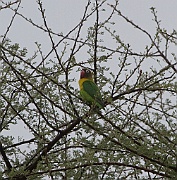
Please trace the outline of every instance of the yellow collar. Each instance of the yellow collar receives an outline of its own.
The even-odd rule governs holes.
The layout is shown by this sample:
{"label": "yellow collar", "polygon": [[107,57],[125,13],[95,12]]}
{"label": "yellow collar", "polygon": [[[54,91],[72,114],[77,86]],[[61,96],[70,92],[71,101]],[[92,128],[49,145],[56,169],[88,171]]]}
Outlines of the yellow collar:
{"label": "yellow collar", "polygon": [[87,78],[83,78],[78,81],[80,89],[81,91],[83,88],[83,83],[86,81],[92,81],[93,83],[93,80]]}

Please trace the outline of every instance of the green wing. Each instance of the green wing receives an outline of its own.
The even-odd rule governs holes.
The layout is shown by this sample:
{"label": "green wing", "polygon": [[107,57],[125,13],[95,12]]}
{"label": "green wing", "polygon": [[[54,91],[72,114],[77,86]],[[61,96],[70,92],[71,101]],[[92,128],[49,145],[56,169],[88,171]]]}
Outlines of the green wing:
{"label": "green wing", "polygon": [[90,102],[91,103],[95,102],[97,103],[95,104],[101,108],[105,107],[104,106],[104,103],[102,99],[101,94],[99,89],[95,83],[91,81],[85,81],[83,84],[83,89],[81,93],[82,97],[83,95],[85,100]]}

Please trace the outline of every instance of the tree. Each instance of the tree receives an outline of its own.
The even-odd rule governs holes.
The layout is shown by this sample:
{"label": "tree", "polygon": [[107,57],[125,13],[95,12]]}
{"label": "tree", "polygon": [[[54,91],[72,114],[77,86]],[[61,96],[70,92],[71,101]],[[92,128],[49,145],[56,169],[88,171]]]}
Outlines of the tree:
{"label": "tree", "polygon": [[[42,26],[20,13],[21,1],[7,2],[1,1],[3,11],[10,11],[14,13],[6,32],[2,35],[0,47],[1,74],[0,79],[1,132],[0,151],[2,159],[0,165],[0,176],[4,179],[40,179],[44,178],[53,179],[159,179],[177,178],[177,160],[176,147],[177,143],[176,112],[177,104],[176,100],[177,86],[176,76],[177,72],[176,53],[172,51],[176,44],[177,34],[175,30],[169,32],[162,27],[155,8],[151,8],[156,31],[153,35],[123,14],[119,8],[118,1],[109,2],[96,0],[92,1],[88,0],[82,18],[76,26],[66,34],[56,33],[49,27],[46,12],[42,0],[38,0],[37,5],[43,21]],[[37,48],[33,55],[29,56],[28,49],[20,47],[20,43],[13,43],[8,38],[8,33],[17,17],[22,18],[34,28],[45,34],[50,40],[50,50],[45,54],[40,43],[36,43]],[[101,89],[106,105],[105,109],[95,113],[93,108],[88,106],[82,101],[76,84],[79,71],[82,67],[88,67],[93,69],[95,81]],[[129,42],[125,42],[114,29],[116,25],[116,18],[123,20],[131,28],[135,28],[148,42],[142,51],[136,52]],[[87,27],[86,23],[94,16],[95,20],[87,30],[85,38],[81,31]],[[112,49],[106,44],[108,37],[112,44]],[[80,54],[84,52],[85,56],[84,60],[79,59]],[[109,14],[106,18],[101,17],[105,11]],[[13,134],[14,128],[18,138]]]}

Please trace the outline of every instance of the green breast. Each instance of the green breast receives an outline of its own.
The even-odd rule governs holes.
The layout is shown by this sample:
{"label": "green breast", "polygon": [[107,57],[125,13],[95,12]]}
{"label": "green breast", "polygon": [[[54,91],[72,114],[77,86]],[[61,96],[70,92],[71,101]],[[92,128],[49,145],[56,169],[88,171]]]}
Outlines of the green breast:
{"label": "green breast", "polygon": [[95,104],[97,107],[102,108],[104,107],[104,103],[101,96],[100,92],[96,84],[92,81],[88,80],[88,81],[83,82],[83,89],[80,90],[80,93],[84,101],[85,100],[87,103],[91,104]]}

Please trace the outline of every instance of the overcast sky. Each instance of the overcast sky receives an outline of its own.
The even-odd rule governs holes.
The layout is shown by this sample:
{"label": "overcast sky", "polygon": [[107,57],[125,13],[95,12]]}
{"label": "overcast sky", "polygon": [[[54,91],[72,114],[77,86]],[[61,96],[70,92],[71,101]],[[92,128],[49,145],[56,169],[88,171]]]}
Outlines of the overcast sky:
{"label": "overcast sky", "polygon": [[[119,3],[119,8],[123,14],[131,19],[135,22],[140,26],[152,33],[156,32],[155,31],[155,24],[152,20],[153,17],[150,10],[151,7],[156,7],[158,17],[162,20],[161,25],[168,29],[171,33],[172,29],[177,29],[177,20],[176,22],[177,13],[176,9],[177,5],[177,0],[172,0],[168,1],[160,0],[120,0]],[[43,6],[46,10],[47,21],[50,28],[56,33],[63,32],[63,35],[67,33],[79,23],[82,17],[87,1],[85,0],[43,0]],[[21,47],[27,47],[28,51],[32,53],[36,48],[34,42],[37,41],[42,44],[42,48],[47,51],[50,47],[50,45],[46,34],[34,27],[19,16],[17,15],[7,35],[8,38],[12,40],[12,42],[20,43]],[[125,41],[130,42],[136,47],[136,49],[140,48],[141,44],[146,43],[137,30],[133,31],[128,24],[118,18],[114,20],[116,21],[115,29],[117,29],[119,35],[125,39]],[[32,19],[36,24],[41,25],[43,24],[36,0],[22,0],[19,10],[19,12],[29,19]],[[0,20],[1,24],[0,33],[2,35],[5,33],[10,22],[13,14],[13,12],[9,10],[2,10],[0,13]],[[82,32],[83,36],[86,36],[88,27],[93,26],[95,19],[93,15],[85,25],[85,27]],[[108,16],[110,9],[105,2],[106,11],[100,15],[100,20],[104,20]],[[115,0],[109,0],[110,4]]]}
{"label": "overcast sky", "polygon": [[[155,24],[152,20],[153,16],[150,9],[152,7],[156,7],[158,17],[161,21],[162,28],[164,26],[171,33],[173,29],[177,29],[177,9],[176,11],[177,4],[176,0],[136,0],[119,0],[119,8],[123,14],[133,20],[137,24],[152,34],[155,33]],[[46,10],[47,21],[49,26],[54,32],[58,33],[63,32],[64,36],[66,34],[79,23],[83,15],[87,0],[43,0],[43,6]],[[51,44],[46,34],[40,30],[34,27],[26,21],[21,17],[17,15],[14,20],[11,27],[9,32],[7,33],[7,37],[14,43],[19,43],[22,48],[25,47],[28,49],[29,55],[32,55],[36,49],[35,41],[36,41],[42,45],[43,54],[47,54],[51,48]],[[115,18],[114,20],[116,24],[114,26],[117,32],[125,42],[130,43],[137,52],[146,45],[148,41],[144,36],[145,35],[139,33],[139,31],[134,29],[124,21],[120,18]],[[19,14],[20,13],[40,26],[43,22],[39,11],[38,6],[35,0],[22,0],[19,10]],[[11,20],[14,13],[10,9],[0,11],[0,35],[4,35],[9,25]],[[81,33],[81,37],[86,37],[88,27],[94,25],[95,21],[95,15],[88,19],[88,22],[84,22],[84,27]],[[100,14],[100,21],[104,21],[104,19],[108,17],[111,9],[108,7],[106,2],[105,4],[106,11]],[[82,59],[87,60],[86,53],[81,53],[78,58]],[[109,38],[107,38],[107,46],[110,47],[112,46],[111,41],[109,44]],[[26,129],[21,129],[21,134],[25,134]],[[16,129],[12,129],[11,134],[15,133]],[[109,0],[110,4],[115,0]],[[1,2],[0,0],[0,5],[4,6]],[[70,36],[75,36],[75,33]]]}
{"label": "overcast sky", "polygon": [[[177,30],[177,0],[120,0],[118,8],[122,13],[141,27],[146,30],[153,35],[155,32],[156,24],[151,20],[154,18],[151,12],[150,7],[156,7],[158,17],[161,22],[161,26],[168,30],[170,34],[173,30],[173,29]],[[53,32],[66,34],[78,24],[83,16],[87,0],[42,0],[46,15],[48,25],[52,30]],[[7,34],[7,38],[9,38],[12,42],[12,44],[19,43],[21,48],[26,47],[28,51],[28,56],[27,58],[34,54],[37,49],[35,42],[40,43],[43,51],[44,55],[48,53],[51,49],[51,44],[47,34],[33,26],[28,22],[18,15],[16,15],[11,27]],[[144,47],[150,42],[141,32],[136,29],[132,28],[129,24],[119,17],[115,16],[112,20],[116,23],[113,27],[117,32],[117,33],[126,43],[130,43],[133,49],[138,52],[143,51]],[[25,17],[32,20],[32,21],[40,26],[43,25],[43,22],[36,0],[20,0],[22,1],[18,11],[21,14]],[[0,36],[2,36],[6,33],[14,12],[10,10],[2,9],[4,10],[0,10]],[[26,139],[31,138],[31,135],[27,133],[28,131],[24,126],[20,120],[19,122],[19,126],[12,127],[10,131],[3,131],[3,134],[12,136],[16,138],[22,135]],[[89,27],[94,25],[95,21],[95,16],[91,16],[84,24],[83,28],[81,32],[81,37],[85,38]],[[99,14],[100,21],[104,21],[110,15],[111,9],[107,4],[108,1],[111,5],[116,0],[109,0],[102,6],[107,10]],[[85,52],[81,51],[81,53],[78,53],[77,58],[80,60],[88,61],[89,55]],[[110,37],[105,37],[106,46],[111,48],[115,48],[110,39]],[[69,36],[71,37],[75,37],[76,31]],[[0,1],[0,6],[4,6],[1,0]],[[55,42],[59,41],[56,37]],[[11,6],[14,8],[17,6]]]}

